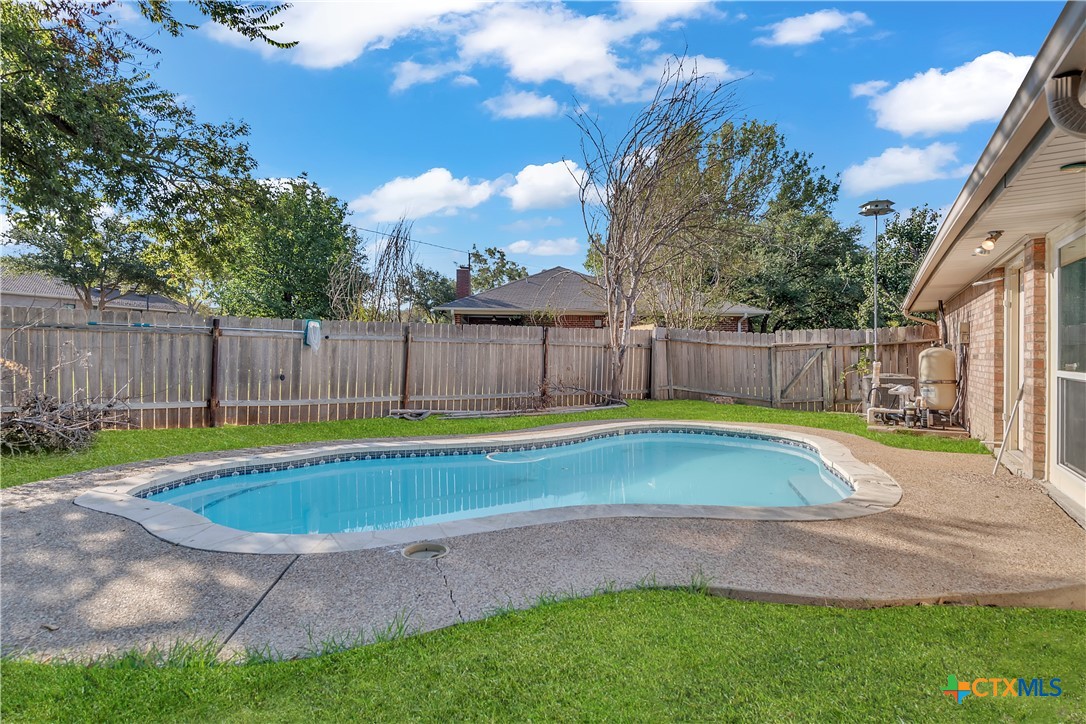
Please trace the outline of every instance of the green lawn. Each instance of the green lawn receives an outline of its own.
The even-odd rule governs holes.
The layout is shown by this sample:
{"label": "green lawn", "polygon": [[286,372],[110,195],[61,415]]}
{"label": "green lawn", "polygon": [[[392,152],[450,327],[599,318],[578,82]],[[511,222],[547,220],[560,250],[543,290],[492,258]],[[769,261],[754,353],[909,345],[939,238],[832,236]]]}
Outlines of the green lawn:
{"label": "green lawn", "polygon": [[[885,721],[925,720],[1016,721],[1086,721],[1086,613],[1065,611],[966,607],[907,607],[866,611],[737,602],[684,591],[643,590],[554,603],[425,634],[297,661],[224,665],[90,667],[3,662],[2,716],[7,721],[195,721],[610,720]],[[949,674],[959,679],[1033,677],[1060,678],[1063,692],[1060,697],[968,697],[960,705],[940,694]]]}
{"label": "green lawn", "polygon": [[333,422],[229,427],[213,429],[127,430],[102,432],[89,450],[74,454],[4,456],[0,462],[0,487],[7,487],[104,466],[195,452],[226,450],[279,444],[365,438],[484,433],[520,429],[564,422],[629,418],[708,420],[788,424],[843,431],[870,438],[889,446],[915,449],[986,454],[987,450],[979,441],[945,439],[910,433],[871,433],[861,416],[841,413],[802,412],[741,405],[723,405],[692,401],[631,401],[628,408],[584,413],[500,418],[448,419],[433,417],[421,422],[386,418],[351,420]]}

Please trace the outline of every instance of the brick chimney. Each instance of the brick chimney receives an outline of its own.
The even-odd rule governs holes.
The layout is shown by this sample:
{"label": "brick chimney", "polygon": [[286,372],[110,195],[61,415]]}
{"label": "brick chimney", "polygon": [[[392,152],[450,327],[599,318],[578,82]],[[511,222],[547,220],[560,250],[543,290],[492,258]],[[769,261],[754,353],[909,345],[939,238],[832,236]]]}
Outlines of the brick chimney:
{"label": "brick chimney", "polygon": [[471,267],[462,265],[457,268],[456,277],[456,298],[458,299],[472,295],[471,288]]}

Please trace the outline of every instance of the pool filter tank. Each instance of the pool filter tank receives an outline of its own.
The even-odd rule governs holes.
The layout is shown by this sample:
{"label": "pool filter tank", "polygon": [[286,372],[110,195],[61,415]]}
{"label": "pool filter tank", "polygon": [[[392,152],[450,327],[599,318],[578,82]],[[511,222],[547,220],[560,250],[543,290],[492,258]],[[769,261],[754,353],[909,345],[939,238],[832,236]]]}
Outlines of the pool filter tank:
{"label": "pool filter tank", "polygon": [[956,399],[956,363],[954,350],[941,347],[932,347],[923,351],[919,356],[919,369],[918,382],[920,390],[920,398],[924,407],[930,410],[952,410]]}

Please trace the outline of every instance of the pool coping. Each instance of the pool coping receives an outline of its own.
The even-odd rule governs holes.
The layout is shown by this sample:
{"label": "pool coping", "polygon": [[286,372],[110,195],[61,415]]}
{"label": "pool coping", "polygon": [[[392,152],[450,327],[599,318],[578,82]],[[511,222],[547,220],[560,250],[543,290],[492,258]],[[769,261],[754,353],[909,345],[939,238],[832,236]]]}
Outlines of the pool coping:
{"label": "pool coping", "polygon": [[[130,519],[158,538],[180,546],[218,552],[276,555],[329,553],[399,546],[414,542],[551,523],[600,518],[642,517],[764,521],[825,521],[859,517],[889,510],[901,500],[902,490],[893,478],[876,466],[859,461],[844,444],[823,437],[759,426],[699,421],[632,421],[628,420],[466,436],[381,439],[331,444],[307,449],[226,455],[212,460],[172,463],[96,488],[74,499],[78,506]],[[502,514],[399,529],[337,533],[297,534],[257,533],[221,526],[196,513],[170,504],[137,497],[140,493],[198,476],[230,473],[260,465],[289,465],[319,458],[411,452],[456,454],[452,450],[478,451],[497,446],[573,442],[590,435],[642,432],[648,430],[701,430],[782,439],[812,449],[829,469],[853,488],[853,493],[840,501],[816,505],[771,507],[650,504],[616,504],[573,506]]]}

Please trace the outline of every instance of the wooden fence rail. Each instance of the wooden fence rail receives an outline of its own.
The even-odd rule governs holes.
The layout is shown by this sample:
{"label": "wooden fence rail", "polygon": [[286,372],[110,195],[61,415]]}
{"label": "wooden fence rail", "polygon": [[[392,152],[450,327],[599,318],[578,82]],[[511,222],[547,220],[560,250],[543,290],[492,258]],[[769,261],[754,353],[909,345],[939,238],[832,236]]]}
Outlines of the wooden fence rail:
{"label": "wooden fence rail", "polygon": [[[485,411],[593,404],[610,388],[607,330],[503,326],[324,321],[318,349],[303,344],[304,321],[230,317],[213,318],[132,311],[89,312],[78,310],[0,307],[1,357],[26,368],[28,376],[5,367],[0,392],[6,410],[20,390],[36,390],[62,399],[123,397],[128,400],[135,426],[153,428],[316,421],[385,416],[395,408],[459,411]],[[623,389],[628,398],[685,399],[725,396],[746,403],[800,409],[851,410],[860,399],[860,358],[870,354],[871,331],[853,330],[790,331],[766,334],[667,329],[634,330],[624,372]],[[931,326],[878,330],[883,370],[915,375],[917,356],[936,336]]]}

